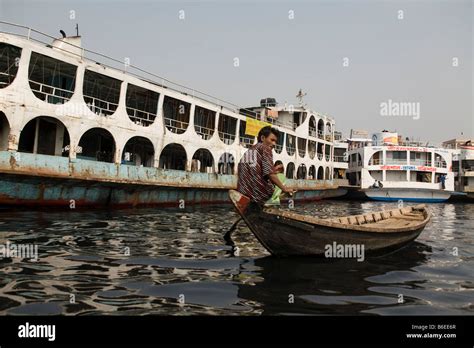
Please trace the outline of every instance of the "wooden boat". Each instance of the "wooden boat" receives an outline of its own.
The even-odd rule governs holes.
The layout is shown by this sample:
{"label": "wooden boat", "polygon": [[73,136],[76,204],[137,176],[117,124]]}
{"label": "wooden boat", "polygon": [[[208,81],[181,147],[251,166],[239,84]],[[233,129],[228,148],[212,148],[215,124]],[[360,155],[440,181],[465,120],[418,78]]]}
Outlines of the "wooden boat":
{"label": "wooden boat", "polygon": [[416,239],[429,221],[431,216],[424,205],[419,205],[358,215],[327,218],[323,219],[268,207],[261,207],[253,202],[247,197],[234,190],[230,190],[229,195],[231,200],[238,212],[259,241],[273,256],[319,256],[324,257],[328,245],[363,245],[365,255],[379,255],[394,251],[406,245]]}

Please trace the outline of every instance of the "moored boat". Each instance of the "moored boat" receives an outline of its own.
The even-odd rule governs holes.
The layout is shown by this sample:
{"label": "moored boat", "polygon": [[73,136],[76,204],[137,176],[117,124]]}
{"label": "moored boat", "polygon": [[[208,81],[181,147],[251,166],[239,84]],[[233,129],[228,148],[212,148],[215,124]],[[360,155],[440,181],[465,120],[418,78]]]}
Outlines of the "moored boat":
{"label": "moored boat", "polygon": [[405,138],[395,132],[384,131],[373,134],[370,139],[366,131],[352,131],[351,136],[348,140],[348,153],[349,165],[347,171],[347,175],[350,185],[358,186],[358,190],[350,193],[350,197],[384,201],[397,201],[435,203],[447,201],[454,192],[454,174],[452,168],[452,154],[448,149],[430,146],[426,143]]}
{"label": "moored boat", "polygon": [[325,218],[325,219],[300,214],[275,208],[261,207],[251,202],[249,198],[234,190],[229,190],[229,196],[235,207],[249,228],[259,241],[273,256],[325,256],[329,246],[336,245],[355,245],[362,246],[366,255],[378,255],[394,251],[408,244],[417,238],[432,217],[424,205],[420,205],[350,216]]}

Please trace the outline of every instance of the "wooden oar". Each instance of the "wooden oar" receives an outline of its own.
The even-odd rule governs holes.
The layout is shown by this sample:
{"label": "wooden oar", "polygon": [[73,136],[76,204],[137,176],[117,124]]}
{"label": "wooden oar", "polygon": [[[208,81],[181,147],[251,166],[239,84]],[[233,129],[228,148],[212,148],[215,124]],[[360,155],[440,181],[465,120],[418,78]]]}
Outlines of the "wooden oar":
{"label": "wooden oar", "polygon": [[231,237],[232,232],[235,230],[238,224],[242,219],[241,216],[231,227],[226,233],[224,236],[224,240],[225,240],[227,245],[234,245],[234,243]]}

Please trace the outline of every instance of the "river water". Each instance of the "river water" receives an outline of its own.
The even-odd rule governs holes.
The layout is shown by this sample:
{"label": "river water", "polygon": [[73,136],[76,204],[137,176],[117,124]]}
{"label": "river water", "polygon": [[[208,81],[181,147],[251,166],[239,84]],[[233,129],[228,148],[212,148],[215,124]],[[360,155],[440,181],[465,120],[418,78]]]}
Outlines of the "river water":
{"label": "river water", "polygon": [[[154,314],[186,315],[201,314],[236,315],[265,315],[326,314],[427,315],[474,314],[474,204],[465,203],[429,204],[433,218],[416,242],[393,254],[358,262],[354,260],[324,260],[308,258],[277,259],[270,256],[258,243],[244,223],[239,224],[232,237],[239,249],[238,255],[223,241],[223,235],[238,217],[230,205],[190,207],[183,209],[143,209],[78,211],[0,211],[0,243],[33,244],[38,246],[39,259],[0,258],[0,315],[31,315],[61,314],[72,315],[131,315]],[[392,203],[328,200],[315,203],[296,205],[295,211],[322,217],[352,214],[397,207]]]}

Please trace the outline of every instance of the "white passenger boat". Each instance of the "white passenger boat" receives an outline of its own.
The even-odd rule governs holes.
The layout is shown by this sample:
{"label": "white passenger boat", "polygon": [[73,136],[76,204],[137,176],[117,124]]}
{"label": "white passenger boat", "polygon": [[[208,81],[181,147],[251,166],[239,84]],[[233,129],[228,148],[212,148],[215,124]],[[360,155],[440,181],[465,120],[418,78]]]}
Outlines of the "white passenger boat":
{"label": "white passenger boat", "polygon": [[442,202],[449,199],[454,190],[454,175],[452,169],[452,153],[444,148],[430,147],[420,142],[405,140],[395,132],[384,131],[375,134],[370,138],[350,138],[348,154],[349,158],[348,177],[350,184],[360,186],[359,195],[373,200],[390,201],[427,202]]}

